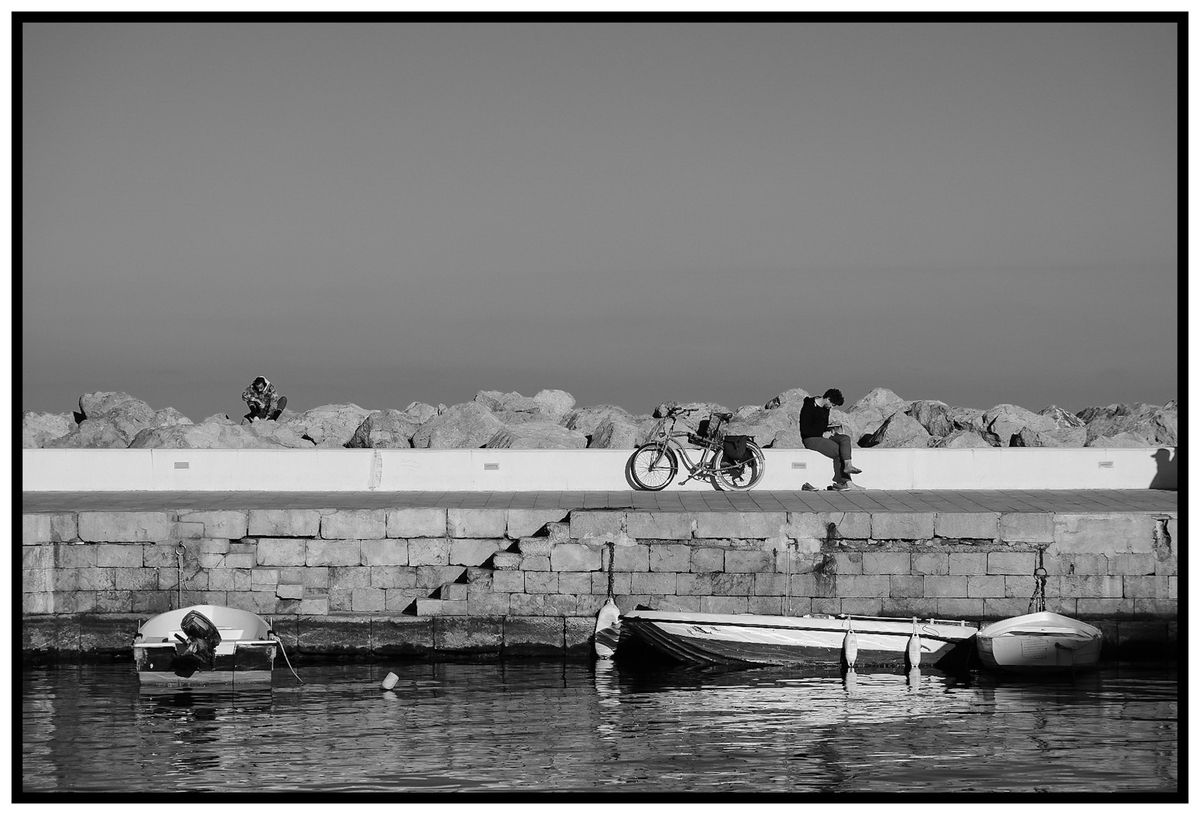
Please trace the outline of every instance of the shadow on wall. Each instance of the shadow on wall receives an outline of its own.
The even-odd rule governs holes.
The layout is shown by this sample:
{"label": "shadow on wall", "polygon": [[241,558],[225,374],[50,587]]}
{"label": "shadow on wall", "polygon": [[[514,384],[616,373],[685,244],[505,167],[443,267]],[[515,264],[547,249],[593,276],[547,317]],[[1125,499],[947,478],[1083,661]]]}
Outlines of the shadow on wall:
{"label": "shadow on wall", "polygon": [[1149,486],[1150,489],[1177,490],[1178,486],[1177,482],[1178,454],[1177,449],[1160,448],[1152,455],[1156,462],[1156,473]]}

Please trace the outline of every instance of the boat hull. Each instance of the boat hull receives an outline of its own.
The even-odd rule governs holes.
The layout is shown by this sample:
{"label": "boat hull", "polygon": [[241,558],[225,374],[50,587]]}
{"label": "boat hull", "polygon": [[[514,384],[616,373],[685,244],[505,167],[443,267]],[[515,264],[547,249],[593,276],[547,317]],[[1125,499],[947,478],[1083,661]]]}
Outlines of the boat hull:
{"label": "boat hull", "polygon": [[1049,612],[1039,612],[999,621],[980,630],[976,640],[976,646],[981,665],[990,670],[1027,673],[1071,671],[1093,667],[1099,661],[1104,637],[1099,629],[1075,619]]}
{"label": "boat hull", "polygon": [[[639,611],[623,616],[621,623],[621,641],[617,656],[653,653],[679,661],[703,664],[840,665],[843,660],[843,644],[847,633],[852,627],[857,643],[856,667],[903,667],[913,629],[912,619],[853,617],[848,618],[741,615]],[[949,661],[952,656],[963,656],[963,646],[978,630],[963,622],[927,620],[916,622],[920,641],[919,665],[933,666]]]}
{"label": "boat hull", "polygon": [[175,686],[226,685],[256,683],[270,683],[277,646],[274,641],[243,641],[231,643],[222,643],[215,655],[212,669],[198,671],[186,677],[177,674],[173,666],[178,654],[176,646],[169,643],[154,643],[134,646],[134,658],[139,680],[142,684]]}
{"label": "boat hull", "polygon": [[[274,661],[279,645],[272,635],[269,622],[253,613],[221,606],[199,605],[165,612],[150,619],[140,627],[133,643],[133,655],[139,682],[143,685],[159,687],[199,687],[270,684]],[[198,612],[211,622],[220,635],[220,641],[213,650],[211,665],[198,669],[185,667],[180,659],[186,645],[177,635],[187,637],[182,628],[183,619],[192,611]]]}

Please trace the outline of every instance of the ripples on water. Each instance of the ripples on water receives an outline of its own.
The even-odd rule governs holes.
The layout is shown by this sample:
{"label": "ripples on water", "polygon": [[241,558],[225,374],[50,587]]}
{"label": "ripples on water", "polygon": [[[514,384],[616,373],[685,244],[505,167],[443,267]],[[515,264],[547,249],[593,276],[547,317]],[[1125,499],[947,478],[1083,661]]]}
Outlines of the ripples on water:
{"label": "ripples on water", "polygon": [[[140,690],[131,665],[24,670],[23,676],[23,791],[239,791],[404,792],[505,791],[819,793],[1061,792],[1175,792],[1177,784],[1177,674],[1109,668],[1072,679],[1007,681],[980,674],[965,684],[944,675],[859,674],[849,687],[837,675],[806,675],[787,669],[632,671],[611,665],[513,662],[498,664],[319,665],[299,668],[305,685],[278,671],[274,689],[217,693]],[[392,692],[380,691],[380,682],[390,670],[401,678]]]}

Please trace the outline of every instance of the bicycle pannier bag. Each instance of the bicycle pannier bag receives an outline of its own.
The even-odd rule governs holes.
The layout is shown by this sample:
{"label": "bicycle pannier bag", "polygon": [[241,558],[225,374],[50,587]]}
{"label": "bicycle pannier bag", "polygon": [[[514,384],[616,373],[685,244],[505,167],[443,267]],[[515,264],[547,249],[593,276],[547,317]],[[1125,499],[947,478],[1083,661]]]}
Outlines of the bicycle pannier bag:
{"label": "bicycle pannier bag", "polygon": [[754,457],[747,443],[754,437],[743,435],[726,435],[723,440],[722,453],[722,466],[736,465],[731,472],[736,477],[741,477],[744,465]]}

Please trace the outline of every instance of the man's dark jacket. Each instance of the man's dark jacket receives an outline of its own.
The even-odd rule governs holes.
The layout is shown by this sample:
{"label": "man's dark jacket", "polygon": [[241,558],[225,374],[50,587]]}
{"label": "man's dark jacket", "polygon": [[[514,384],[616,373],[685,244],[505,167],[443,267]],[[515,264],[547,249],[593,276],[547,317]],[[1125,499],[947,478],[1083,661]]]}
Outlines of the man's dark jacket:
{"label": "man's dark jacket", "polygon": [[804,397],[799,419],[799,429],[802,438],[821,437],[829,428],[828,423],[830,408],[818,406],[812,396]]}

